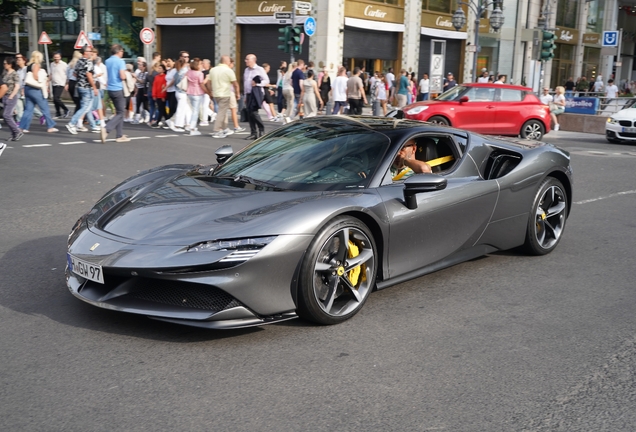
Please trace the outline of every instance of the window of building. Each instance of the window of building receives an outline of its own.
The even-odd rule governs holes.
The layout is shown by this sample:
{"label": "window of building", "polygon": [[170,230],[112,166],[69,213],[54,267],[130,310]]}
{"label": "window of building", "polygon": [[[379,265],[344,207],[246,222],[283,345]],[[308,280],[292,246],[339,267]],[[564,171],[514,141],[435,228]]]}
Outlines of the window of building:
{"label": "window of building", "polygon": [[555,57],[552,61],[551,78],[550,86],[554,88],[559,85],[563,85],[567,81],[569,77],[573,77],[574,59],[574,45],[561,44],[557,44],[557,47],[554,52]]}
{"label": "window of building", "polygon": [[576,28],[578,8],[579,0],[557,0],[556,25],[569,28]]}
{"label": "window of building", "polygon": [[591,33],[601,33],[603,30],[603,25],[605,4],[605,0],[593,0],[588,3],[588,6],[587,31]]}
{"label": "window of building", "polygon": [[601,59],[600,54],[601,50],[598,48],[586,47],[584,48],[583,69],[582,67],[583,75],[585,76],[591,81],[595,81],[598,74],[600,70]]}
{"label": "window of building", "polygon": [[453,14],[457,8],[457,0],[422,0],[422,9],[426,11],[435,12],[440,13]]}
{"label": "window of building", "polygon": [[390,5],[402,6],[403,4],[403,0],[369,0],[377,3],[392,4]]}

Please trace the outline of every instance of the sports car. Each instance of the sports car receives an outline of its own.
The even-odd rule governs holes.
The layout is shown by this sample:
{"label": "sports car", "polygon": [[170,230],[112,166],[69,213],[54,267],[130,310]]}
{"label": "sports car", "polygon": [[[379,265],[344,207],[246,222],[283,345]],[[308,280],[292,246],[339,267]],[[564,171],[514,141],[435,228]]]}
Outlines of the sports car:
{"label": "sports car", "polygon": [[[228,145],[217,150],[217,165],[169,165],[143,172],[114,187],[74,224],[68,240],[66,279],[71,294],[97,307],[143,315],[163,321],[210,328],[236,328],[272,323],[299,317],[321,324],[339,324],[361,310],[370,293],[491,252],[524,246],[529,254],[542,255],[553,251],[562,237],[572,200],[572,172],[568,153],[550,144],[518,139],[499,139],[448,127],[410,120],[369,117],[322,116],[293,122],[265,135],[236,153]],[[432,173],[412,173],[402,156],[407,145],[417,160],[427,162]]]}

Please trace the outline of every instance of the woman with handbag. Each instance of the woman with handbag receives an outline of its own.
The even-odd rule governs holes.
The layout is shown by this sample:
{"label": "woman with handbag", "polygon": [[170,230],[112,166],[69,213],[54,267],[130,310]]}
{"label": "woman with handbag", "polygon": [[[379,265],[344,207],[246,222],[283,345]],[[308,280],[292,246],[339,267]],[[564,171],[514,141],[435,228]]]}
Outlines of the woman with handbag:
{"label": "woman with handbag", "polygon": [[48,133],[58,132],[54,125],[56,125],[51,116],[47,100],[48,93],[47,90],[47,74],[45,70],[40,67],[43,60],[43,55],[38,51],[33,51],[29,62],[27,65],[27,73],[25,81],[25,110],[20,122],[20,127],[23,133],[28,133],[35,106],[37,105],[45,118]]}

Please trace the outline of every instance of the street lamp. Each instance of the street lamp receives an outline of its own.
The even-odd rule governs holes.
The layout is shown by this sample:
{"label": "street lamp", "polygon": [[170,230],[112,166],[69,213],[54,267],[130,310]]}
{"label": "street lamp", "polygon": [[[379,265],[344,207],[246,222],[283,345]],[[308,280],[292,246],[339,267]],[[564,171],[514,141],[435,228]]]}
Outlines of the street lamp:
{"label": "street lamp", "polygon": [[16,54],[20,52],[19,37],[19,27],[21,20],[19,12],[14,12],[13,15],[12,19],[12,23],[15,27],[16,50]]}
{"label": "street lamp", "polygon": [[472,0],[464,1],[460,0],[458,3],[458,8],[451,20],[454,27],[458,31],[466,24],[467,20],[465,13],[461,8],[462,5],[465,5],[472,9],[475,14],[475,27],[474,44],[475,50],[473,60],[472,82],[475,82],[477,77],[477,57],[480,50],[479,41],[479,26],[481,14],[494,4],[495,7],[490,16],[490,26],[495,30],[499,30],[503,25],[504,21],[504,17],[498,0],[494,0],[490,1],[486,0]]}

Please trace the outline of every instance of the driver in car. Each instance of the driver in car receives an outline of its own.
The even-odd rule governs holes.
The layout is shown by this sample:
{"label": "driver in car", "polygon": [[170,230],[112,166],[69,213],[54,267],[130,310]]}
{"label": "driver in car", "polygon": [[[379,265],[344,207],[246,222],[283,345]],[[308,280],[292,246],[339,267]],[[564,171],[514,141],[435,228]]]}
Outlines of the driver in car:
{"label": "driver in car", "polygon": [[392,180],[396,181],[405,179],[416,173],[432,173],[431,167],[425,162],[416,159],[415,156],[417,145],[415,139],[409,139],[404,145],[397,155],[390,169],[391,171]]}

